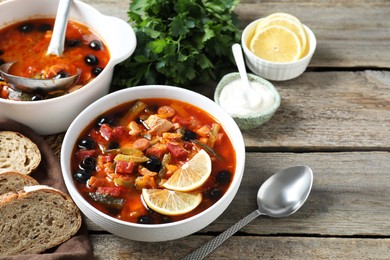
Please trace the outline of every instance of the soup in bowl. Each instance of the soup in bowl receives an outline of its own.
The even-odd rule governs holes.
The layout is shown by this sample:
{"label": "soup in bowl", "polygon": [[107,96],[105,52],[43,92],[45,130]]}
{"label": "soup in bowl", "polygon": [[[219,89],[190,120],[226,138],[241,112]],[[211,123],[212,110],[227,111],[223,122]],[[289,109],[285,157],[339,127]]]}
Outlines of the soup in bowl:
{"label": "soup in bowl", "polygon": [[93,31],[85,25],[74,21],[69,21],[67,26],[64,45],[64,51],[60,56],[54,55],[48,55],[47,51],[52,37],[55,18],[43,18],[39,19],[31,19],[23,21],[7,26],[0,30],[0,65],[9,66],[6,62],[12,64],[7,72],[9,74],[15,76],[40,80],[55,80],[80,74],[74,85],[68,87],[45,91],[38,87],[22,91],[7,82],[7,77],[0,84],[0,97],[6,99],[18,101],[34,101],[56,97],[73,92],[82,87],[95,78],[104,70],[110,58],[109,51],[103,40]]}
{"label": "soup in bowl", "polygon": [[[38,133],[43,135],[54,134],[66,131],[73,119],[87,106],[110,91],[110,86],[115,65],[126,59],[134,52],[136,45],[135,33],[127,22],[118,18],[104,15],[91,6],[78,0],[74,0],[71,6],[69,20],[71,26],[76,25],[93,32],[94,37],[85,40],[82,44],[90,52],[82,57],[82,61],[90,64],[85,67],[88,71],[89,77],[83,86],[69,93],[47,99],[38,98],[23,100],[13,100],[8,98],[8,94],[4,93],[5,98],[0,98],[0,116],[12,119],[28,126]],[[15,0],[0,3],[0,28],[5,28],[19,23],[18,29],[30,31],[28,26],[23,28],[27,21],[33,21],[37,19],[53,19],[56,14],[59,1],[53,0]],[[79,38],[68,37],[66,42],[68,47],[76,51]],[[39,29],[46,30],[45,26],[49,22],[36,24],[36,33]],[[105,52],[104,56],[98,56],[104,52],[92,48],[98,48],[97,41]],[[3,49],[3,53],[0,58],[8,53]],[[96,64],[96,56],[100,62]],[[56,74],[62,74],[59,69]],[[92,53],[95,57],[89,56]]]}
{"label": "soup in bowl", "polygon": [[125,238],[142,241],[160,241],[176,239],[193,233],[207,226],[225,210],[233,199],[241,182],[245,161],[245,149],[242,135],[234,120],[215,103],[204,96],[186,89],[168,86],[153,85],[135,87],[111,93],[95,102],[85,109],[72,123],[64,138],[61,153],[61,165],[65,182],[71,196],[84,214],[102,228],[112,233]]}

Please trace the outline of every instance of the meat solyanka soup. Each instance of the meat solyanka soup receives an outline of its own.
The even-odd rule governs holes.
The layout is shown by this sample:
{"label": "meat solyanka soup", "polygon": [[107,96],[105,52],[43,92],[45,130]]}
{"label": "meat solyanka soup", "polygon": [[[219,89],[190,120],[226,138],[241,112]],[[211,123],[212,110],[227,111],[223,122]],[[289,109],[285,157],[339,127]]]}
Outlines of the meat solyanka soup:
{"label": "meat solyanka soup", "polygon": [[87,201],[101,211],[113,217],[130,222],[148,224],[164,223],[181,220],[192,216],[208,208],[220,199],[230,186],[236,166],[236,155],[231,141],[221,125],[205,111],[186,103],[168,99],[142,99],[119,106],[100,116],[85,129],[78,139],[73,152],[71,166],[73,178],[78,190]]}
{"label": "meat solyanka soup", "polygon": [[[69,21],[67,27],[64,50],[63,54],[59,57],[55,55],[47,55],[47,52],[53,30],[54,22],[54,18],[47,18],[43,19],[34,19],[16,23],[8,26],[0,30],[0,65],[6,62],[16,62],[9,70],[9,74],[30,78],[43,79],[60,78],[77,74],[78,69],[82,71],[77,83],[67,91],[71,92],[86,84],[100,74],[108,62],[110,57],[109,52],[103,41],[91,29],[84,25],[73,21]],[[16,100],[39,100],[66,94],[62,91],[45,94],[37,92],[32,94],[22,93],[14,90],[8,86],[6,82],[0,80],[0,93],[2,98]]]}

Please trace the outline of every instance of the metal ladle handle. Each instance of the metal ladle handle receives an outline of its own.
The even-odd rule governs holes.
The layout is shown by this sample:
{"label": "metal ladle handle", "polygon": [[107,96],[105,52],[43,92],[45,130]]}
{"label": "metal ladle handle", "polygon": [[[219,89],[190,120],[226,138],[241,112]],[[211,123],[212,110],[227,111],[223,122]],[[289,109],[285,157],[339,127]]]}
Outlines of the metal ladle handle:
{"label": "metal ladle handle", "polygon": [[61,56],[64,50],[65,37],[67,24],[68,23],[70,8],[72,1],[73,0],[60,0],[59,3],[58,7],[52,36],[47,52],[48,55],[54,55]]}
{"label": "metal ladle handle", "polygon": [[205,257],[230,237],[246,225],[259,216],[263,214],[258,210],[256,210],[251,213],[239,221],[228,229],[199,248],[183,258],[181,259],[184,260],[195,260],[202,259]]}

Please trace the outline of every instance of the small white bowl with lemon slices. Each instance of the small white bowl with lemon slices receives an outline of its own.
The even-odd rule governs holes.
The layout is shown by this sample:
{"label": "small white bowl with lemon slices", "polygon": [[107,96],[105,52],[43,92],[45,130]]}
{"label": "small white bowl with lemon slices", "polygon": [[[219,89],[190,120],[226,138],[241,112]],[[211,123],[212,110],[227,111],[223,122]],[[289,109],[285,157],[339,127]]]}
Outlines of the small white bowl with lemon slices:
{"label": "small white bowl with lemon slices", "polygon": [[269,80],[281,81],[295,78],[302,74],[306,69],[311,60],[316,48],[316,38],[313,32],[310,28],[303,24],[294,16],[284,13],[275,13],[263,18],[259,19],[252,22],[245,28],[242,34],[241,42],[248,68],[254,73],[259,76]]}

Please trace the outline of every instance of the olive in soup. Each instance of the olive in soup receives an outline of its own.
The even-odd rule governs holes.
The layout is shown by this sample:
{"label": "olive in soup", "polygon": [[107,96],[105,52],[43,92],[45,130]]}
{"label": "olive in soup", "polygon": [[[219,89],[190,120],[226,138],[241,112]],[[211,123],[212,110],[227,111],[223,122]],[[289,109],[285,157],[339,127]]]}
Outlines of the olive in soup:
{"label": "olive in soup", "polygon": [[[135,223],[158,224],[182,220],[204,211],[218,201],[228,189],[232,181],[236,166],[236,155],[232,143],[222,125],[205,111],[190,104],[175,100],[151,98],[134,101],[121,105],[101,115],[84,129],[76,143],[72,155],[71,166],[73,178],[78,190],[85,199],[97,209],[115,218]],[[182,198],[189,198],[188,206],[179,209]],[[153,197],[153,194],[168,194],[167,198]],[[174,209],[168,207],[171,202],[175,203]],[[165,200],[160,205],[158,200]]]}
{"label": "olive in soup", "polygon": [[66,92],[62,91],[56,91],[49,93],[42,93],[37,90],[35,93],[29,94],[14,90],[0,77],[0,97],[6,99],[32,101],[50,98],[62,95],[76,90],[83,86],[100,74],[107,64],[110,58],[109,51],[101,38],[86,25],[70,20],[67,25],[64,50],[63,54],[60,57],[55,55],[47,55],[48,48],[52,35],[55,18],[38,18],[19,22],[0,29],[0,65],[7,62],[15,62],[8,72],[13,75],[29,78],[41,79],[62,78],[77,74],[79,69],[81,73],[79,81]]}

